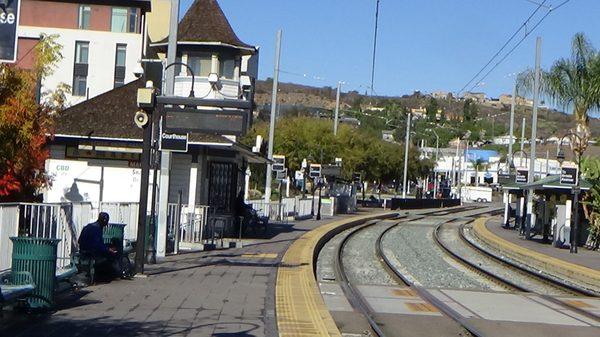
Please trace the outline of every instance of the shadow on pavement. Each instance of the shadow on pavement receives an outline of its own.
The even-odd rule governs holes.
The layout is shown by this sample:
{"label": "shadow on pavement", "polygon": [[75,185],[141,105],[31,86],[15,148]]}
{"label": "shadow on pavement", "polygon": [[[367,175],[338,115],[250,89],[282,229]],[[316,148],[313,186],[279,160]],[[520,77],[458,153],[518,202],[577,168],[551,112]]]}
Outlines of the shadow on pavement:
{"label": "shadow on pavement", "polygon": [[67,317],[58,313],[53,315],[25,315],[7,325],[5,319],[1,319],[0,335],[15,337],[36,337],[83,336],[87,337],[106,336],[164,336],[185,335],[192,336],[196,334],[202,335],[225,336],[256,336],[252,332],[260,328],[256,323],[234,322],[217,322],[190,326],[190,322],[177,320],[175,316],[172,321],[138,321],[131,319],[117,320],[109,316],[90,317],[79,319]]}

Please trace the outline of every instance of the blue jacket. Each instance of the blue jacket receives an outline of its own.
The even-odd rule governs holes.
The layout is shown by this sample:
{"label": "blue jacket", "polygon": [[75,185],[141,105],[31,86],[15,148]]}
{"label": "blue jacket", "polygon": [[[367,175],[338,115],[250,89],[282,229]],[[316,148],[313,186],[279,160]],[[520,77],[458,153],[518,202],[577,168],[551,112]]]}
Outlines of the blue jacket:
{"label": "blue jacket", "polygon": [[84,251],[89,252],[93,254],[108,254],[109,252],[108,247],[104,244],[103,239],[103,235],[101,226],[98,222],[94,222],[85,226],[82,231],[80,235],[78,240],[80,251]]}

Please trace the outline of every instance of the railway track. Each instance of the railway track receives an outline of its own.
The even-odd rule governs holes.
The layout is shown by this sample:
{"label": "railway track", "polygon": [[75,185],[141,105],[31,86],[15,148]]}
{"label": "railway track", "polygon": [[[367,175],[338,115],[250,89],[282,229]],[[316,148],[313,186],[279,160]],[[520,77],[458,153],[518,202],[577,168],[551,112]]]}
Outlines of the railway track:
{"label": "railway track", "polygon": [[[378,222],[372,222],[360,226],[350,230],[337,246],[335,257],[334,266],[336,277],[346,297],[354,309],[361,313],[367,320],[373,333],[378,336],[386,336],[385,330],[380,322],[377,320],[376,315],[360,292],[350,280],[349,280],[343,258],[344,250],[351,238],[360,233],[380,223]],[[439,210],[417,214],[411,217],[401,216],[393,220],[381,234],[377,237],[375,250],[377,258],[380,262],[384,270],[395,280],[396,284],[414,286],[409,280],[403,277],[401,273],[396,272],[382,252],[381,243],[382,238],[393,228],[402,224],[424,219],[428,216],[443,216],[472,211],[476,211],[482,207],[476,206],[468,206],[450,209]],[[475,328],[469,326],[467,322],[461,323],[462,319],[453,314],[451,310],[444,311],[442,307],[447,306],[440,302],[422,290],[416,289],[419,295],[430,302],[456,321],[465,328],[466,332],[476,336],[480,336]]]}

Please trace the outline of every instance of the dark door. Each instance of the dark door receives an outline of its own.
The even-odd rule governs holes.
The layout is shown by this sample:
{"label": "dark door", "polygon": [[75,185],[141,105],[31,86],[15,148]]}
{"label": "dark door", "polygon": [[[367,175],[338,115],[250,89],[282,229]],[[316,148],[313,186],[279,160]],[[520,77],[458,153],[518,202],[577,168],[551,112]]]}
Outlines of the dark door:
{"label": "dark door", "polygon": [[237,165],[234,163],[216,162],[211,162],[209,172],[209,192],[208,203],[210,207],[214,209],[217,214],[234,214],[234,208],[236,195],[237,179],[238,174],[237,169]]}

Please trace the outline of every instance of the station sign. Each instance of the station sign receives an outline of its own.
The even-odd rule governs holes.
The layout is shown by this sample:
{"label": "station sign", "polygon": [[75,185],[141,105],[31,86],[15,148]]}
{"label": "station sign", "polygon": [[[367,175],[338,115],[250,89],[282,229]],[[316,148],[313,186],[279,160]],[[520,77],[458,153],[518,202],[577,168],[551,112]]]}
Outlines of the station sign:
{"label": "station sign", "polygon": [[272,170],[276,172],[281,172],[286,170],[285,165],[285,156],[281,155],[273,155],[273,157],[272,159],[274,163],[272,165]]}
{"label": "station sign", "polygon": [[514,175],[503,173],[499,174],[498,175],[498,183],[502,185],[504,185],[510,182],[515,181],[516,177]]}
{"label": "station sign", "polygon": [[165,110],[164,118],[165,124],[165,129],[174,132],[192,132],[213,134],[226,135],[232,135],[241,136],[245,134],[247,129],[247,113],[242,111],[206,110],[183,108],[184,109],[169,108]]}
{"label": "station sign", "polygon": [[20,4],[20,0],[4,0],[0,2],[0,63],[15,63],[17,56],[17,46],[18,42],[17,29],[19,20]]}
{"label": "station sign", "polygon": [[276,179],[280,181],[284,181],[287,180],[287,169],[285,169],[281,171],[276,171]]}
{"label": "station sign", "polygon": [[516,169],[516,173],[515,182],[518,184],[526,184],[528,181],[529,170],[526,168],[518,168]]}
{"label": "station sign", "polygon": [[321,164],[310,164],[309,171],[309,177],[313,179],[321,177]]}
{"label": "station sign", "polygon": [[166,132],[161,132],[160,141],[159,147],[160,151],[179,152],[188,152],[189,138],[189,134],[185,133],[185,134],[172,133]]}
{"label": "station sign", "polygon": [[565,161],[561,167],[560,184],[565,185],[577,185],[578,183],[578,166],[573,163],[566,163]]}
{"label": "station sign", "polygon": [[341,177],[341,167],[336,165],[323,165],[321,170],[321,174],[322,176],[331,177]]}

